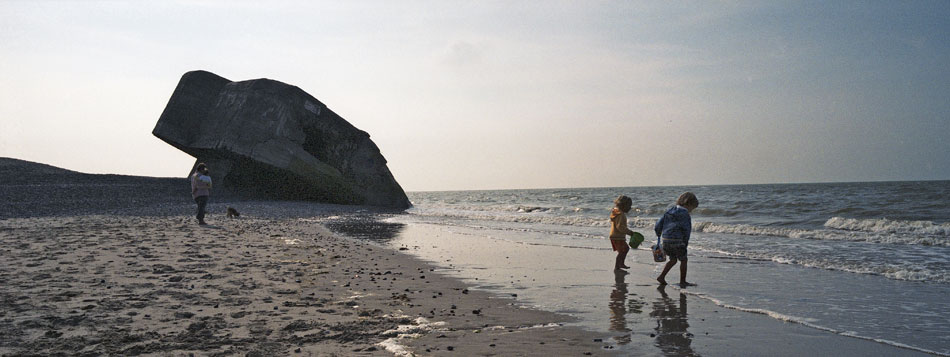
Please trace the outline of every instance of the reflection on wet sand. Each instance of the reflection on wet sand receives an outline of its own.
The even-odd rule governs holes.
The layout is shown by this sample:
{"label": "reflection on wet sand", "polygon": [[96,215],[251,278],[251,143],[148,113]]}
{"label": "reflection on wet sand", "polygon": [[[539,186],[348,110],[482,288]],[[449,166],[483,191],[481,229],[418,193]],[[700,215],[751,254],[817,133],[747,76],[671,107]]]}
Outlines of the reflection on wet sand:
{"label": "reflection on wet sand", "polygon": [[347,216],[342,219],[327,221],[324,225],[332,231],[352,238],[365,239],[381,242],[392,240],[405,228],[405,224],[399,223],[384,222],[379,216],[370,215],[364,216],[352,215],[354,216]]}
{"label": "reflection on wet sand", "polygon": [[627,314],[641,314],[644,303],[634,298],[629,298],[627,294],[635,296],[635,294],[628,294],[628,285],[625,281],[625,277],[629,273],[618,269],[615,273],[615,283],[614,288],[610,294],[610,300],[608,304],[610,311],[610,331],[624,332],[624,334],[614,337],[614,340],[620,345],[630,344],[632,335],[627,320]]}
{"label": "reflection on wet sand", "polygon": [[693,335],[688,332],[689,324],[687,320],[687,296],[680,292],[678,302],[669,297],[665,290],[665,286],[660,286],[658,290],[662,296],[653,304],[653,310],[649,316],[656,318],[657,322],[656,333],[656,345],[664,354],[682,356],[698,356],[699,354],[692,350],[691,344]]}

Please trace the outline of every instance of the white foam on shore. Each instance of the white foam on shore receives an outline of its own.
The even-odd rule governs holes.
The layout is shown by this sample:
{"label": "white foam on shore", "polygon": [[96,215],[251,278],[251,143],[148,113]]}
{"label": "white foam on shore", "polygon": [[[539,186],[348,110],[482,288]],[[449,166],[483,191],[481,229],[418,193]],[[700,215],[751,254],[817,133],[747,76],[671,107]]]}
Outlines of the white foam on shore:
{"label": "white foam on shore", "polygon": [[285,238],[283,242],[287,245],[297,245],[301,243],[301,240],[296,238],[292,238],[292,239]]}
{"label": "white foam on shore", "polygon": [[390,338],[376,344],[383,348],[387,351],[398,357],[406,357],[415,356],[412,352],[408,350],[406,346],[399,344],[399,338]]}
{"label": "white foam on shore", "polygon": [[434,328],[444,326],[446,323],[442,321],[430,322],[422,316],[414,320],[413,319],[413,324],[405,325],[400,325],[395,329],[388,330],[382,333],[384,335],[396,334],[396,335],[421,333],[430,331]]}
{"label": "white foam on shore", "polygon": [[752,313],[762,314],[781,321],[799,324],[807,327],[843,336],[880,343],[897,347],[940,356],[950,356],[950,354],[938,352],[884,339],[863,336],[851,331],[843,331],[819,325],[814,323],[815,319],[792,316],[765,309],[742,307],[726,303],[718,299],[702,293],[691,291],[687,289],[679,289],[680,292],[689,295],[708,300],[718,306],[734,310]]}
{"label": "white foam on shore", "polygon": [[[524,326],[513,328],[505,326],[500,325],[483,328],[482,330],[488,331],[501,330],[528,330],[532,329],[543,328],[562,327],[564,325],[560,323],[546,323],[544,324],[540,324],[528,326]],[[519,308],[530,309],[537,309],[541,310],[543,308],[538,306],[532,307],[526,306],[522,306]]]}
{"label": "white foam on shore", "polygon": [[[380,335],[385,336],[394,335],[394,336],[376,344],[398,357],[403,357],[416,356],[405,345],[400,342],[405,339],[419,338],[424,333],[431,332],[435,328],[445,326],[446,322],[442,321],[430,322],[423,317],[418,317],[410,324],[397,326],[397,328],[385,331]],[[395,317],[397,318],[408,317],[408,316]]]}
{"label": "white foam on shore", "polygon": [[[401,343],[402,340],[407,339],[419,338],[424,334],[441,327],[445,326],[446,322],[442,321],[430,322],[423,317],[417,317],[411,324],[405,325],[400,325],[395,329],[384,331],[380,336],[396,335],[376,344],[398,357],[409,357],[415,355],[408,347]],[[562,327],[563,325],[559,323],[547,323],[514,328],[518,330],[526,330],[540,328]],[[509,327],[498,325],[481,329],[486,331],[511,329]],[[390,316],[394,318],[405,318],[409,316]]]}

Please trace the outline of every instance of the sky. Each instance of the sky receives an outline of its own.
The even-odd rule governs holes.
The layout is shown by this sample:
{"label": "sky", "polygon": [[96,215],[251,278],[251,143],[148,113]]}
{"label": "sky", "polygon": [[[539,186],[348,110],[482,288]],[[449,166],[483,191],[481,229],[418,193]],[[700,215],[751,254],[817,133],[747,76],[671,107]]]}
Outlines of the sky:
{"label": "sky", "polygon": [[185,177],[195,160],[150,134],[183,73],[203,69],[235,81],[268,78],[299,86],[355,126],[371,134],[397,180],[408,191],[908,180],[950,180],[950,1],[680,1],[311,1],[303,2],[177,1],[0,1],[0,156],[35,161],[82,172]]}

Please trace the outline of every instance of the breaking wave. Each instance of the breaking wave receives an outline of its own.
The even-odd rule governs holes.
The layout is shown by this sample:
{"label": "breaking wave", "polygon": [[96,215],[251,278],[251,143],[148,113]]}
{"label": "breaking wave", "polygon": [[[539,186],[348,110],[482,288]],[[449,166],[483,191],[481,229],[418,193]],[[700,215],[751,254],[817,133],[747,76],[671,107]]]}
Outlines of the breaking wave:
{"label": "breaking wave", "polygon": [[911,221],[889,220],[885,218],[877,219],[856,219],[837,217],[833,217],[824,224],[824,227],[842,230],[863,232],[884,233],[922,234],[936,236],[950,236],[950,224],[939,224],[929,221]]}
{"label": "breaking wave", "polygon": [[828,220],[824,226],[829,229],[812,230],[808,229],[769,227],[741,224],[723,224],[708,222],[702,222],[694,224],[693,228],[695,232],[716,233],[761,236],[774,236],[801,239],[831,240],[893,244],[901,244],[935,246],[950,246],[950,225],[944,224],[937,224],[927,221],[895,221],[883,219],[866,220],[848,219],[835,217]]}
{"label": "breaking wave", "polygon": [[[905,221],[882,219],[854,219],[833,217],[824,224],[825,229],[808,229],[760,226],[748,224],[732,224],[712,222],[693,222],[693,232],[730,234],[754,236],[773,236],[804,239],[846,241],[885,244],[900,244],[934,246],[950,246],[950,224],[939,224],[928,221]],[[478,211],[430,209],[417,209],[412,213],[422,216],[451,219],[558,225],[580,227],[609,227],[609,220],[606,216],[596,217],[586,214],[552,214],[549,208],[516,206],[509,209],[503,214],[493,210]],[[630,216],[627,221],[631,228],[651,231],[657,219],[651,217]]]}
{"label": "breaking wave", "polygon": [[[548,224],[584,227],[609,227],[609,221],[606,210],[603,217],[592,217],[588,215],[563,214],[559,215],[546,214],[550,209],[519,206],[506,212],[516,212],[521,214],[498,214],[491,210],[470,211],[427,209],[415,209],[412,213],[421,216],[470,220],[496,221],[516,223],[525,223]],[[643,219],[639,217],[628,217],[628,224],[637,227],[652,227],[653,219]]]}

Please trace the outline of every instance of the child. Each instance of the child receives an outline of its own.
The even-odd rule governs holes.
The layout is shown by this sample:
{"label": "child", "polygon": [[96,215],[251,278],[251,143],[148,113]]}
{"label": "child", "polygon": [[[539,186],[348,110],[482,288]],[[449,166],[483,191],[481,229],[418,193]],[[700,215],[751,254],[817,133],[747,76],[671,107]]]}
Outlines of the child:
{"label": "child", "polygon": [[626,240],[626,235],[631,235],[635,233],[627,227],[627,219],[626,214],[631,210],[632,204],[632,199],[624,195],[620,195],[614,202],[615,206],[612,210],[610,217],[611,222],[610,239],[613,250],[617,251],[617,255],[615,265],[615,271],[630,268],[623,263],[629,250]]}
{"label": "child", "polygon": [[690,212],[699,206],[698,198],[692,192],[684,192],[677,200],[675,206],[670,208],[657,222],[655,226],[655,233],[662,238],[662,249],[670,259],[657,279],[661,286],[666,284],[665,276],[677,262],[681,260],[680,271],[680,287],[696,285],[686,282],[687,270],[687,247],[691,232],[691,221]]}

